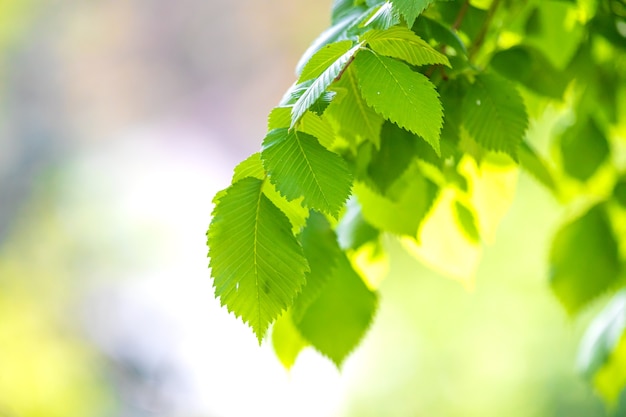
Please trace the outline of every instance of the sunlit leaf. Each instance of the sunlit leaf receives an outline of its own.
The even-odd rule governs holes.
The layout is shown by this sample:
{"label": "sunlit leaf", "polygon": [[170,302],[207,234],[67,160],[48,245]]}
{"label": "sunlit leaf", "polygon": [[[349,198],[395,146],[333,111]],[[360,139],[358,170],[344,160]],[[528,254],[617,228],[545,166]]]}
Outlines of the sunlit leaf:
{"label": "sunlit leaf", "polygon": [[374,51],[382,55],[400,59],[416,66],[435,64],[451,66],[446,56],[437,51],[412,31],[406,27],[397,26],[386,30],[371,30],[364,34],[362,38]]}
{"label": "sunlit leaf", "polygon": [[304,283],[308,266],[301,247],[291,232],[291,226],[287,218],[262,192],[263,181],[249,176],[231,185],[220,199],[213,212],[213,218],[207,233],[211,272],[214,279],[215,296],[219,298],[221,303],[250,326],[256,335],[260,343],[269,325],[290,305]]}
{"label": "sunlit leaf", "polygon": [[422,74],[412,71],[407,65],[394,59],[378,55],[371,51],[365,50],[357,55],[354,64],[356,68],[358,81],[362,94],[368,104],[386,118],[404,128],[424,138],[439,155],[439,138],[443,115],[442,109],[435,86]]}
{"label": "sunlit leaf", "polygon": [[311,79],[319,77],[326,69],[349,50],[350,50],[354,42],[347,40],[346,40],[326,45],[319,49],[311,58],[304,67],[297,82],[302,82]]}
{"label": "sunlit leaf", "polygon": [[273,325],[271,335],[273,348],[276,355],[284,367],[288,370],[294,365],[299,353],[309,344],[300,334],[300,333],[293,323],[291,316],[288,312],[284,312]]}
{"label": "sunlit leaf", "polygon": [[344,160],[338,155],[323,147],[315,137],[305,133],[282,128],[270,131],[264,140],[261,155],[264,165],[270,175],[271,182],[275,185],[279,192],[290,200],[302,197],[304,205],[336,216],[349,196],[352,182],[351,174]]}

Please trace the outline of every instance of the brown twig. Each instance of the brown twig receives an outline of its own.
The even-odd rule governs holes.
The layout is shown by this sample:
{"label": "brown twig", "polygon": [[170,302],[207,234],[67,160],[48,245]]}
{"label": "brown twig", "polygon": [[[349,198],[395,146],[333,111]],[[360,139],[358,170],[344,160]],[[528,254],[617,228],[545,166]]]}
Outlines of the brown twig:
{"label": "brown twig", "polygon": [[493,0],[487,12],[487,15],[476,37],[469,48],[468,55],[469,60],[471,61],[482,45],[484,41],[496,11],[499,5],[500,0]]}

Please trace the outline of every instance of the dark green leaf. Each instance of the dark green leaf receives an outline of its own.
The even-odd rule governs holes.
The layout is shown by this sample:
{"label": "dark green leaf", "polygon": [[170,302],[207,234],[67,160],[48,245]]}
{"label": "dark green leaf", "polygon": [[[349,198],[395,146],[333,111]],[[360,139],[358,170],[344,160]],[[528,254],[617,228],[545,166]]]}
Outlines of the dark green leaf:
{"label": "dark green leaf", "polygon": [[437,21],[422,15],[416,21],[412,29],[417,34],[424,39],[433,40],[437,42],[441,46],[445,45],[445,46],[453,48],[459,55],[467,55],[467,51],[464,43],[455,32],[448,27]]}
{"label": "dark green leaf", "polygon": [[626,208],[626,175],[622,175],[617,181],[614,187],[613,192],[613,197],[622,207]]}
{"label": "dark green leaf", "polygon": [[615,287],[618,282],[621,268],[617,244],[603,205],[599,203],[580,217],[565,225],[558,231],[552,243],[550,254],[551,277],[550,281],[553,291],[570,314],[576,314],[592,300]]}
{"label": "dark green leaf", "polygon": [[462,230],[471,242],[480,243],[480,234],[477,227],[476,223],[476,219],[474,215],[470,209],[461,202],[457,200],[454,207],[455,209],[455,215],[458,222]]}
{"label": "dark green leaf", "polygon": [[213,218],[207,233],[208,237],[210,264],[214,280],[215,296],[219,298],[221,303],[250,326],[255,333],[260,343],[268,327],[281,313],[292,304],[294,298],[305,282],[305,273],[309,269],[302,248],[292,234],[289,220],[262,192],[263,181],[256,178],[247,177],[230,186],[219,200],[213,212]]}
{"label": "dark green leaf", "polygon": [[349,196],[352,182],[351,174],[344,160],[338,155],[321,146],[316,138],[306,133],[281,128],[270,131],[264,140],[261,157],[272,182],[281,194],[291,200],[304,197],[304,205],[336,216]]}

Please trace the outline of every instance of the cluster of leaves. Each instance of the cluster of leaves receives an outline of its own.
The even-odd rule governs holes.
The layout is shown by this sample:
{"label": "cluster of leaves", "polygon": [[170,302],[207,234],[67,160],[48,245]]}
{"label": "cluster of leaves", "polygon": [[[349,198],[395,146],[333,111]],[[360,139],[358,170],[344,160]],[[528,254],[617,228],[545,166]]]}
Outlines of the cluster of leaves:
{"label": "cluster of leaves", "polygon": [[[301,348],[310,345],[339,365],[364,336],[377,307],[376,279],[367,267],[384,259],[383,234],[398,236],[409,251],[449,275],[465,279],[473,273],[476,255],[454,258],[453,247],[461,247],[461,254],[478,253],[482,242],[492,239],[495,225],[507,207],[506,198],[515,188],[511,176],[519,165],[561,199],[584,209],[557,231],[550,255],[552,288],[569,313],[576,314],[601,295],[624,286],[626,250],[626,178],[617,156],[620,136],[624,139],[626,79],[626,3],[615,0],[544,1],[488,0],[334,0],[330,28],[323,32],[304,54],[297,67],[298,79],[270,114],[262,149],[237,166],[230,186],[216,195],[212,222],[207,235],[215,295],[232,312],[251,327],[260,343],[272,323],[274,348],[286,367],[293,364]],[[619,319],[602,320],[582,364],[592,377],[609,366],[626,326],[626,314],[623,310]],[[530,142],[529,123],[556,108],[564,122],[544,158]],[[617,364],[611,376],[622,380],[600,383],[620,387],[626,383],[626,372]],[[433,232],[432,222],[449,226]]]}

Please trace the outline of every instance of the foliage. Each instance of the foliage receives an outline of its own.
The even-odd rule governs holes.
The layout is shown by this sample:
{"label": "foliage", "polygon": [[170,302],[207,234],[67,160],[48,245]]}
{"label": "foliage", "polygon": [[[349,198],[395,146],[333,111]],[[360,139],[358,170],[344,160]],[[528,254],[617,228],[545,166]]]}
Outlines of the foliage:
{"label": "foliage", "polygon": [[[215,294],[227,308],[250,325],[261,343],[270,324],[276,322],[272,338],[276,352],[287,368],[293,364],[300,350],[309,344],[339,366],[365,333],[374,316],[378,298],[375,282],[367,267],[375,253],[384,253],[381,238],[387,234],[398,236],[407,250],[435,269],[468,283],[473,277],[483,244],[493,241],[497,224],[513,200],[517,167],[531,174],[570,209],[555,236],[549,256],[551,290],[573,317],[626,285],[626,164],[623,157],[626,141],[626,2],[619,0],[540,1],[490,0],[334,0],[330,25],[304,54],[297,68],[298,78],[277,107],[271,111],[262,150],[237,167],[231,186],[217,195],[213,219],[207,233]],[[615,402],[626,383],[626,334],[623,292],[618,292],[614,301],[593,322],[581,353],[581,366],[607,400]],[[534,125],[548,124],[550,140],[543,144],[532,134]]]}

